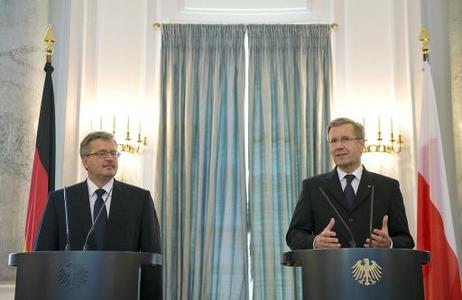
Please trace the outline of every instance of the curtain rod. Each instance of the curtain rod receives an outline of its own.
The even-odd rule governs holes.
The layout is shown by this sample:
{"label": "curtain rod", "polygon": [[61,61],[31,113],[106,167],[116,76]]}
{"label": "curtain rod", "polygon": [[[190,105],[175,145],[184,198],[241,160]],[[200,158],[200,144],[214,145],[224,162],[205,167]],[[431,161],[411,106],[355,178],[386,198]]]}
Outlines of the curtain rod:
{"label": "curtain rod", "polygon": [[[151,25],[155,28],[160,28],[162,24],[163,23],[157,22],[155,22]],[[337,27],[339,27],[338,23],[334,23],[336,22],[332,23],[331,22],[330,27],[333,29]]]}

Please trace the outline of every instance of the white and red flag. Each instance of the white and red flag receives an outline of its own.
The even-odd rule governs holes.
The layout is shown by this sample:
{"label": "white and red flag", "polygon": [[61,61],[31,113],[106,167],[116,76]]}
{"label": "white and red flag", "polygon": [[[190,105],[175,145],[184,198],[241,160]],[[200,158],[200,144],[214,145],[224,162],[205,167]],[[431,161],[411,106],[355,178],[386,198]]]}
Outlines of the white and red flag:
{"label": "white and red flag", "polygon": [[417,249],[430,251],[431,264],[424,266],[424,277],[425,299],[430,300],[436,300],[447,299],[458,300],[462,299],[461,285],[458,264],[459,260],[457,249],[446,173],[436,101],[430,65],[424,61],[424,69],[420,125],[420,132],[418,142],[418,163],[417,167],[418,183],[417,243]]}

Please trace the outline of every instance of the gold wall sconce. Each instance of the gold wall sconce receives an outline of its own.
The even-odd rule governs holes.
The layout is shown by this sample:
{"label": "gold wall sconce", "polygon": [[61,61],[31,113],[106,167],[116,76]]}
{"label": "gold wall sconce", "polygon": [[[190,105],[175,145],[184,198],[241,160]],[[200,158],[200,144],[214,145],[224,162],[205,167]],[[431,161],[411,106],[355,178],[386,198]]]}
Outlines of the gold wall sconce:
{"label": "gold wall sconce", "polygon": [[[148,144],[147,140],[147,136],[142,136],[142,124],[140,119],[138,126],[138,132],[136,133],[131,129],[130,118],[128,115],[127,119],[126,124],[118,124],[118,120],[114,114],[112,121],[112,132],[118,144],[118,150],[122,152],[141,155],[144,153],[144,149]],[[99,125],[99,130],[103,130],[103,118],[101,115]],[[125,133],[120,134],[118,129],[123,127],[125,125],[126,129],[121,131]]]}
{"label": "gold wall sconce", "polygon": [[[380,153],[397,154],[401,152],[404,141],[401,134],[400,129],[396,136],[395,134],[393,124],[393,119],[390,119],[390,125],[389,138],[385,139],[382,131],[381,124],[381,119],[382,118],[378,117],[378,125],[376,129],[375,138],[371,138],[366,134],[364,141],[365,141],[363,152],[368,153]],[[363,117],[363,125],[365,128],[365,122]]]}
{"label": "gold wall sconce", "polygon": [[[142,137],[141,130],[141,121],[139,121],[138,133],[134,140],[131,135],[130,126],[130,117],[127,117],[127,125],[125,134],[124,143],[119,143],[118,146],[119,151],[127,152],[134,154],[144,154],[144,147],[148,144],[146,136]],[[113,135],[116,136],[116,118],[114,115],[113,120]]]}

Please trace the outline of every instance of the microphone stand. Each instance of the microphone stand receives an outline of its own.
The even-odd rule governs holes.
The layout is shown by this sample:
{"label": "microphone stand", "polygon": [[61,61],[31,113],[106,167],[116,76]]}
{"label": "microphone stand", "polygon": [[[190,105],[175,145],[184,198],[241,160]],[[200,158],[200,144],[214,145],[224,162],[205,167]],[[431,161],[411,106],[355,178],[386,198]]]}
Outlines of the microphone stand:
{"label": "microphone stand", "polygon": [[82,251],[86,251],[88,248],[88,242],[90,235],[94,230],[95,225],[97,222],[101,214],[103,209],[107,209],[105,207],[106,202],[111,195],[112,193],[113,188],[111,188],[111,189],[104,200],[102,205],[97,213],[96,217],[95,217],[92,225],[86,236],[85,241],[83,246]]}
{"label": "microphone stand", "polygon": [[63,197],[65,213],[65,217],[66,233],[66,240],[65,251],[67,251],[71,250],[70,247],[70,234],[69,225],[68,212],[67,201],[66,188],[64,185],[63,190]]}
{"label": "microphone stand", "polygon": [[[372,185],[371,196],[370,214],[369,227],[369,232],[371,236],[373,229],[373,215],[374,201],[374,197],[375,189],[374,185]],[[369,247],[373,248],[373,245],[369,235],[369,241],[370,239],[369,246]]]}
{"label": "microphone stand", "polygon": [[347,230],[350,236],[349,246],[353,248],[357,247],[356,243],[354,239],[354,236],[351,229],[345,221],[344,219],[335,207],[330,199],[321,187],[319,187],[320,191],[327,201],[336,214],[343,224],[344,226]]}

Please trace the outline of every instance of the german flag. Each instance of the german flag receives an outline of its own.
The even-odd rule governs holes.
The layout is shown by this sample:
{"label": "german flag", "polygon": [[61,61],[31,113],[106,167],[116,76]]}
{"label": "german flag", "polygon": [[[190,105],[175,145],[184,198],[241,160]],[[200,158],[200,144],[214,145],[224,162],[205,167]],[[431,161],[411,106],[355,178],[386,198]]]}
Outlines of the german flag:
{"label": "german flag", "polygon": [[34,156],[29,199],[25,230],[25,251],[32,251],[34,246],[40,224],[42,213],[47,201],[48,193],[54,190],[55,186],[55,147],[56,143],[55,134],[55,119],[54,96],[52,78],[52,73],[54,69],[49,61],[45,65],[44,70],[46,74],[41,102],[41,107],[37,132],[35,152]]}

